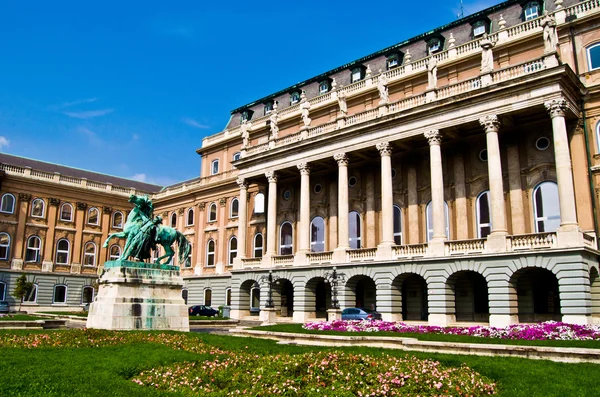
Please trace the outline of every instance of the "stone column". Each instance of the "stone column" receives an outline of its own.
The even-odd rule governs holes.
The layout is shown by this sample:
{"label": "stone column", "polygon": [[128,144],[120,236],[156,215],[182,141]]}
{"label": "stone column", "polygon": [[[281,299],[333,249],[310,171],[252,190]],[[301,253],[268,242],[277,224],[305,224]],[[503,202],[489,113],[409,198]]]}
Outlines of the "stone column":
{"label": "stone column", "polygon": [[276,220],[277,212],[277,183],[278,177],[277,173],[273,171],[265,172],[265,175],[269,183],[268,192],[268,203],[267,226],[267,241],[266,252],[263,260],[263,264],[271,265],[271,260],[274,255],[276,255],[277,239],[277,218]]}
{"label": "stone column", "polygon": [[570,155],[569,144],[565,121],[566,100],[563,97],[545,102],[544,104],[552,119],[553,139],[555,154],[555,163],[557,179],[561,222],[559,230],[557,232],[557,238],[559,246],[579,246],[583,244],[583,238],[577,220],[572,169]]}
{"label": "stone column", "polygon": [[76,202],[75,221],[76,229],[75,236],[72,247],[71,268],[71,273],[80,273],[81,269],[82,258],[83,240],[83,230],[85,225],[87,214],[88,204],[83,202]]}
{"label": "stone column", "polygon": [[509,145],[507,148],[507,161],[509,184],[509,191],[511,211],[511,217],[512,235],[526,234],[524,213],[523,196],[523,191],[521,181],[521,175],[519,153],[518,145]]}
{"label": "stone column", "polygon": [[443,176],[441,152],[441,135],[438,130],[431,130],[424,133],[425,138],[428,140],[430,147],[430,163],[431,185],[432,214],[433,222],[433,237],[429,242],[428,246],[429,254],[436,256],[444,255],[445,251],[444,243],[446,240],[444,202],[444,193]]}
{"label": "stone column", "polygon": [[338,164],[338,245],[334,253],[334,261],[339,262],[346,262],[346,257],[345,253],[349,246],[349,215],[348,192],[348,156],[344,153],[339,153],[334,155],[334,158]]}
{"label": "stone column", "polygon": [[408,168],[407,173],[407,189],[408,211],[408,244],[416,244],[420,243],[419,224],[419,211],[417,185],[417,174],[415,164],[411,164]]}
{"label": "stone column", "polygon": [[239,177],[236,181],[240,188],[238,214],[238,229],[237,233],[238,243],[238,252],[237,256],[234,260],[234,269],[238,269],[242,267],[242,262],[241,260],[247,257],[247,240],[246,236],[247,230],[247,191],[248,185],[244,178]]}
{"label": "stone column", "polygon": [[469,222],[465,222],[468,218],[465,177],[464,166],[464,159],[462,153],[457,153],[454,158],[454,167],[455,195],[456,217],[458,221],[456,227],[457,234],[456,238],[459,240],[465,240],[469,238]]}
{"label": "stone column", "polygon": [[306,163],[299,163],[297,167],[301,175],[300,198],[300,212],[298,230],[298,249],[295,254],[294,261],[295,264],[302,265],[306,264],[306,254],[310,252],[310,243],[309,239],[310,233],[310,166]]}
{"label": "stone column", "polygon": [[377,254],[378,259],[392,259],[392,254],[391,246],[395,245],[394,238],[394,212],[393,203],[392,174],[391,157],[392,149],[389,142],[381,142],[376,145],[381,157],[381,221],[382,233],[381,242],[378,247]]}
{"label": "stone column", "polygon": [[199,211],[197,232],[195,240],[196,251],[196,257],[194,269],[194,274],[198,275],[202,274],[205,264],[205,256],[206,242],[204,237],[204,233],[206,213],[206,203],[201,201],[198,205],[198,213]]}
{"label": "stone column", "polygon": [[[103,266],[104,262],[109,260],[109,253],[110,247],[103,247],[103,243],[108,237],[112,228],[112,220],[113,208],[106,206],[102,208],[101,222],[102,236],[99,246],[99,255],[97,259],[97,267]],[[124,213],[123,225],[126,219]]]}
{"label": "stone column", "polygon": [[366,199],[365,204],[366,213],[365,214],[364,230],[362,243],[364,247],[375,247],[380,239],[380,233],[378,233],[376,222],[375,189],[375,175],[369,168],[364,175],[364,183]]}
{"label": "stone column", "polygon": [[43,256],[42,267],[42,271],[47,272],[53,271],[53,252],[55,244],[55,229],[58,211],[58,207],[60,200],[56,198],[48,198],[48,209],[47,213],[48,227],[45,242]]}
{"label": "stone column", "polygon": [[20,270],[23,268],[24,256],[24,252],[27,239],[25,232],[26,223],[31,199],[31,195],[27,193],[19,193],[18,198],[18,207],[16,207],[17,219],[17,228],[14,240],[14,251],[13,258],[11,262],[11,268],[14,270]]}
{"label": "stone column", "polygon": [[496,115],[489,115],[484,117],[480,118],[479,122],[486,132],[486,136],[488,159],[488,173],[491,207],[491,215],[492,225],[491,232],[488,238],[486,249],[492,252],[501,252],[506,251],[506,237],[507,233],[502,171],[499,145],[498,132],[500,124]]}

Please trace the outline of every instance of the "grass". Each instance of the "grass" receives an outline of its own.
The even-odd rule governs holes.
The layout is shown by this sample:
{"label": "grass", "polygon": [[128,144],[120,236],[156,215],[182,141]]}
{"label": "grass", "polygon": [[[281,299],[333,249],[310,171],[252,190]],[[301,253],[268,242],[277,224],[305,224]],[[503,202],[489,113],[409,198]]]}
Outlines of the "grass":
{"label": "grass", "polygon": [[325,331],[309,330],[303,329],[301,324],[278,324],[278,325],[254,327],[253,330],[310,334],[353,336],[384,337],[396,337],[400,338],[407,337],[413,338],[424,341],[433,341],[448,342],[467,343],[490,344],[539,346],[554,347],[560,347],[583,348],[600,349],[600,341],[585,341],[573,340],[569,341],[551,340],[511,340],[495,338],[487,338],[457,335],[433,334],[408,333],[386,332],[355,332]]}
{"label": "grass", "polygon": [[[204,356],[151,343],[133,343],[99,348],[2,348],[0,364],[0,395],[5,396],[176,396],[181,394],[163,392],[135,384],[129,380],[143,370],[186,360],[204,360]],[[567,396],[571,397],[600,395],[600,385],[596,379],[600,367],[595,364],[570,364],[505,357],[488,357],[419,353],[413,353],[416,357],[436,359],[445,365],[454,366],[465,364],[497,382],[500,397]],[[188,334],[188,338],[198,338],[210,345],[232,351],[246,350],[261,355],[284,353],[297,354],[311,351],[340,350],[377,356],[384,352],[395,356],[404,357],[407,353],[394,350],[363,348],[306,347],[290,345],[277,345],[274,341],[205,334]],[[0,335],[33,333],[37,331],[2,331]]]}
{"label": "grass", "polygon": [[0,321],[25,321],[44,320],[48,320],[48,318],[38,317],[30,315],[22,314],[14,314],[16,315],[2,316],[0,317]]}
{"label": "grass", "polygon": [[49,314],[63,316],[75,316],[80,317],[87,318],[88,314],[89,313],[84,311],[70,312],[63,312],[55,311],[57,312],[50,311],[48,312],[38,312],[41,314]]}

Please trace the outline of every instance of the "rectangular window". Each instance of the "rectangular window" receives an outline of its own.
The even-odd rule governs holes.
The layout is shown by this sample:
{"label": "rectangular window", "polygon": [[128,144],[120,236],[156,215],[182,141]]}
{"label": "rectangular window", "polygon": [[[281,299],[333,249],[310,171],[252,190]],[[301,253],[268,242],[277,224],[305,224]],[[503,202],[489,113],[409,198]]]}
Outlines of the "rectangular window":
{"label": "rectangular window", "polygon": [[362,76],[362,70],[359,68],[357,68],[352,70],[351,81],[353,83],[358,81],[361,80]]}
{"label": "rectangular window", "polygon": [[211,165],[211,175],[213,175],[218,174],[219,170],[219,161],[214,159]]}
{"label": "rectangular window", "polygon": [[481,35],[485,33],[485,25],[481,24],[482,25],[478,25],[473,28],[473,36],[476,36],[474,37]]}
{"label": "rectangular window", "polygon": [[531,4],[526,7],[524,11],[525,19],[527,21],[537,18],[539,15],[539,5],[537,4]]}

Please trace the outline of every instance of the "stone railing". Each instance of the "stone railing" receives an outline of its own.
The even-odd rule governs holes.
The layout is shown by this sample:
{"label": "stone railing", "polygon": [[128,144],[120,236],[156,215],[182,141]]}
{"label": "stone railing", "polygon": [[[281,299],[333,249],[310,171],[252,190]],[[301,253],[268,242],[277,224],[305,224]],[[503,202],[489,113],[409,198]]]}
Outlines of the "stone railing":
{"label": "stone railing", "polygon": [[486,239],[472,239],[470,240],[462,240],[448,241],[445,243],[445,247],[446,255],[466,254],[473,253],[480,253],[484,251],[485,247],[485,243]]}
{"label": "stone railing", "polygon": [[187,191],[195,188],[201,186],[220,181],[231,179],[237,177],[237,170],[229,170],[213,175],[203,177],[193,182],[189,183],[184,183],[180,185],[173,187],[164,189],[164,190],[154,194],[152,198],[157,199],[169,196],[175,194]]}
{"label": "stone railing", "polygon": [[550,232],[548,233],[542,233],[522,235],[518,235],[508,236],[507,238],[510,243],[508,251],[513,251],[530,249],[549,248],[554,248],[557,246],[556,241],[556,232]]}
{"label": "stone railing", "polygon": [[347,256],[349,261],[357,261],[374,260],[377,252],[377,248],[365,248],[363,249],[352,249],[347,251]]}
{"label": "stone railing", "polygon": [[580,17],[586,15],[590,11],[600,8],[600,0],[593,0],[579,3],[564,9],[567,17],[577,16]]}
{"label": "stone railing", "polygon": [[243,268],[256,267],[257,267],[261,266],[262,260],[262,258],[243,258],[242,260],[241,258],[242,266]]}
{"label": "stone railing", "polygon": [[412,244],[410,245],[404,245],[396,246],[392,247],[392,251],[395,258],[404,258],[421,257],[426,255],[427,249],[428,244]]}
{"label": "stone railing", "polygon": [[587,233],[583,233],[583,241],[585,246],[595,249],[597,249],[597,245],[595,236]]}
{"label": "stone railing", "polygon": [[333,259],[333,254],[332,250],[327,252],[318,252],[308,253],[307,256],[308,261],[310,264],[331,263]]}
{"label": "stone railing", "polygon": [[292,265],[294,262],[294,255],[277,255],[272,257],[273,265],[275,266],[288,265]]}

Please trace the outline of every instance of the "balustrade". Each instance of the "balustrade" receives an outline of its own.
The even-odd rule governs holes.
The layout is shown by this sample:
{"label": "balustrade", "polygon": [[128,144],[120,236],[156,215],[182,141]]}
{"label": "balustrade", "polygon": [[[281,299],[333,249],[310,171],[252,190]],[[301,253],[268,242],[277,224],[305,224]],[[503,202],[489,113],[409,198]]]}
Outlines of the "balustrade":
{"label": "balustrade", "polygon": [[374,260],[376,255],[377,249],[378,248],[365,248],[363,249],[355,249],[347,251],[348,253],[348,259],[351,261],[355,261]]}
{"label": "balustrade", "polygon": [[448,241],[445,243],[447,255],[463,254],[476,253],[480,253],[484,251],[484,246],[486,239],[472,239],[470,240],[462,240]]}
{"label": "balustrade", "polygon": [[307,254],[307,258],[309,263],[312,264],[331,263],[333,259],[333,254],[332,250],[327,252],[317,252],[309,253]]}
{"label": "balustrade", "polygon": [[392,251],[395,258],[404,258],[421,257],[426,255],[427,249],[427,244],[413,244],[409,245],[405,245],[397,246],[392,247]]}
{"label": "balustrade", "polygon": [[294,255],[277,255],[272,257],[273,259],[273,265],[277,266],[278,265],[292,265],[294,261]]}
{"label": "balustrade", "polygon": [[508,239],[510,242],[512,250],[516,251],[519,250],[531,249],[546,248],[556,248],[556,232],[550,232],[548,233],[540,233],[534,234],[520,235],[508,236]]}

